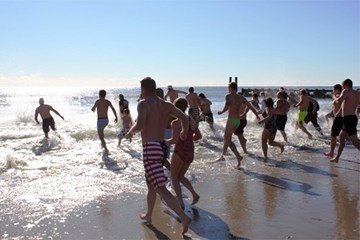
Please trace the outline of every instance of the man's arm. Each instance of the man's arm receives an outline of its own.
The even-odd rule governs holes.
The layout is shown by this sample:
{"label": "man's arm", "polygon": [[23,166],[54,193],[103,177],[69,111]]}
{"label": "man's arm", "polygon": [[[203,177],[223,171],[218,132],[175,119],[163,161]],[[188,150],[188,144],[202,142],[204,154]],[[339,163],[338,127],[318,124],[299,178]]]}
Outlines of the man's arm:
{"label": "man's arm", "polygon": [[117,117],[116,111],[111,102],[109,100],[109,106],[112,110],[114,114],[115,118],[114,122],[117,123],[118,120]]}
{"label": "man's arm", "polygon": [[90,109],[94,112],[96,110],[98,102],[98,99],[94,104],[94,106]]}
{"label": "man's arm", "polygon": [[142,130],[146,121],[146,109],[144,106],[144,102],[142,101],[141,100],[138,104],[137,108],[138,114],[137,119],[133,125],[132,126],[128,133],[126,134],[126,138],[131,138],[134,133]]}
{"label": "man's arm", "polygon": [[60,113],[50,106],[50,110],[52,111],[64,120],[64,118],[63,115],[62,117]]}
{"label": "man's arm", "polygon": [[294,105],[294,107],[296,107],[300,106],[303,101],[303,96],[300,96],[300,98],[299,102]]}
{"label": "man's arm", "polygon": [[185,94],[187,94],[187,92],[179,90],[174,90],[178,93]]}
{"label": "man's arm", "polygon": [[[247,111],[251,110],[255,115],[258,120],[260,120],[259,116],[258,115],[257,111],[250,102],[245,99],[246,98],[242,96],[243,102],[244,103],[245,103],[248,109]],[[246,115],[246,112],[245,113]]]}
{"label": "man's arm", "polygon": [[347,93],[348,93],[346,89],[343,89],[339,97],[337,99],[335,96],[335,101],[338,103],[342,103],[345,99],[347,95]]}
{"label": "man's arm", "polygon": [[227,111],[228,111],[230,103],[229,104],[228,94],[225,98],[226,102],[225,100],[225,104],[223,109],[224,110],[218,111],[218,115],[220,115]]}
{"label": "man's arm", "polygon": [[37,123],[38,124],[39,124],[38,117],[39,113],[37,109],[36,108],[35,115],[35,120]]}
{"label": "man's arm", "polygon": [[312,113],[315,114],[316,112],[317,107],[318,109],[318,102],[316,101],[311,97],[310,96],[311,102],[312,102],[314,107],[313,106],[313,110]]}

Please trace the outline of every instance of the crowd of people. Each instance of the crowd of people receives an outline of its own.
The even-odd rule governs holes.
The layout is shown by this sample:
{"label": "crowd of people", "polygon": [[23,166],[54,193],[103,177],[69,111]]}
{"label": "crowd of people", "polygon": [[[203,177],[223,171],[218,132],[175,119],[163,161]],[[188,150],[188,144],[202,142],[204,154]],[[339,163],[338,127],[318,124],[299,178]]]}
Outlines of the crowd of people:
{"label": "crowd of people", "polygon": [[[156,194],[160,195],[162,199],[179,217],[183,226],[183,233],[187,232],[191,220],[184,212],[185,205],[183,201],[180,183],[192,193],[192,204],[196,204],[201,198],[185,175],[194,159],[195,152],[194,141],[200,140],[202,136],[198,126],[200,121],[208,122],[210,129],[215,131],[213,114],[211,108],[212,103],[203,93],[197,94],[192,86],[187,92],[176,90],[170,85],[165,96],[162,89],[156,87],[156,83],[152,78],[148,77],[141,80],[141,93],[137,108],[137,118],[133,122],[129,108],[129,103],[121,93],[119,97],[119,110],[122,123],[122,128],[118,136],[118,146],[124,138],[131,140],[135,132],[140,132],[143,149],[143,162],[147,187],[147,211],[139,216],[150,224],[155,204]],[[223,108],[218,114],[228,113],[223,136],[223,145],[219,161],[225,160],[225,155],[229,146],[237,160],[236,168],[240,168],[243,158],[232,140],[233,134],[238,137],[241,148],[247,153],[246,144],[247,140],[244,136],[244,130],[247,124],[247,113],[251,110],[255,116],[258,123],[264,126],[261,137],[261,143],[264,160],[267,161],[268,151],[268,145],[278,147],[281,153],[285,150],[285,144],[275,140],[278,129],[285,142],[289,141],[285,129],[288,117],[287,116],[291,106],[298,108],[296,126],[300,129],[311,139],[313,135],[303,126],[310,121],[322,136],[322,130],[317,121],[318,102],[308,94],[307,90],[302,90],[298,100],[289,101],[289,97],[284,88],[280,88],[275,100],[264,93],[260,93],[261,101],[257,93],[253,93],[252,99],[248,101],[241,93],[237,92],[237,83],[231,82],[228,86],[228,93],[225,97],[225,103]],[[360,103],[360,92],[353,89],[353,83],[349,78],[338,84],[334,85],[332,111],[334,118],[331,130],[331,136],[330,151],[323,153],[332,162],[338,162],[344,148],[346,139],[350,140],[355,147],[360,150],[360,142],[357,136],[358,110]],[[106,90],[99,90],[99,96],[91,110],[97,112],[97,129],[102,148],[108,153],[104,135],[104,128],[109,124],[108,111],[110,107],[115,117],[115,123],[118,119],[116,111],[111,102],[106,99]],[[35,113],[35,121],[39,124],[38,117],[39,113],[43,120],[43,131],[47,139],[50,128],[55,131],[55,123],[50,113],[52,111],[64,119],[56,110],[49,105],[44,104],[44,99],[41,98]],[[166,188],[167,178],[164,171],[164,167],[170,170],[175,196]],[[336,155],[335,150],[338,136],[340,141]],[[174,145],[173,153],[170,160],[170,145]],[[186,96],[179,98],[179,93]]]}

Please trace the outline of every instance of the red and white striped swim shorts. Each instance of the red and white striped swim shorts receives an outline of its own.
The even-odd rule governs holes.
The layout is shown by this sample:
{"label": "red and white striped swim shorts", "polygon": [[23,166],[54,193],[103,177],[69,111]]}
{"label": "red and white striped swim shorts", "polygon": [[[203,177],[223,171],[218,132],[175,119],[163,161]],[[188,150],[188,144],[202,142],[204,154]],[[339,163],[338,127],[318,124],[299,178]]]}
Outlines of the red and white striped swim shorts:
{"label": "red and white striped swim shorts", "polygon": [[160,142],[152,142],[152,141],[143,144],[143,162],[145,170],[145,176],[148,183],[152,185],[155,189],[157,188],[165,185],[167,181],[167,177],[165,176],[162,161],[164,157],[164,152]]}

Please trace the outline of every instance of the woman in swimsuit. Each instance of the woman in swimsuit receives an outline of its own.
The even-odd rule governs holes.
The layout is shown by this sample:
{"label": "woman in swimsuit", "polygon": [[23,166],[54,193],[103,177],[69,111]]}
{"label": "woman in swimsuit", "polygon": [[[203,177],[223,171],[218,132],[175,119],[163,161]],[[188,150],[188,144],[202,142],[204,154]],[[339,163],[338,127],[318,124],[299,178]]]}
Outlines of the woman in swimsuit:
{"label": "woman in swimsuit", "polygon": [[264,100],[265,104],[266,107],[263,115],[264,117],[265,118],[260,121],[259,120],[259,124],[265,123],[264,129],[262,133],[262,140],[261,138],[263,152],[265,161],[267,160],[267,156],[268,144],[272,146],[276,146],[280,148],[281,150],[281,154],[284,150],[284,146],[278,142],[274,141],[276,134],[277,131],[275,110],[273,107],[274,103],[272,99],[272,98],[269,97]]}
{"label": "woman in swimsuit", "polygon": [[[172,127],[173,135],[171,139],[166,140],[166,144],[175,144],[174,152],[172,156],[170,168],[171,172],[172,179],[172,183],[179,202],[181,207],[184,209],[184,204],[181,191],[180,182],[192,193],[193,199],[192,205],[193,204],[197,203],[200,197],[195,191],[191,183],[185,176],[186,173],[190,165],[194,158],[194,145],[193,141],[199,140],[202,137],[197,125],[193,119],[189,116],[189,128],[186,140],[180,140],[181,122],[177,119],[171,123]],[[179,98],[174,101],[174,105],[185,113],[187,106],[187,100],[183,98]]]}

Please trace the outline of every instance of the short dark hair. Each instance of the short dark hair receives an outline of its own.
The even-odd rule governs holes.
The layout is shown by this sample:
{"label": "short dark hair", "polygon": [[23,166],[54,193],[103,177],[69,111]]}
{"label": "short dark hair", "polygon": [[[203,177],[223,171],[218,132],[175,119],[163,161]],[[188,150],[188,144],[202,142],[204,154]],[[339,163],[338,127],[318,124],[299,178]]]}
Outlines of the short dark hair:
{"label": "short dark hair", "polygon": [[351,79],[346,79],[341,83],[344,85],[346,85],[350,87],[351,89],[353,87],[353,83]]}
{"label": "short dark hair", "polygon": [[147,77],[145,78],[140,81],[141,85],[141,87],[145,89],[145,90],[154,91],[156,90],[156,84],[155,80],[151,79],[153,78]]}
{"label": "short dark hair", "polygon": [[307,93],[308,92],[304,89],[302,89],[301,92],[301,94],[306,95]]}
{"label": "short dark hair", "polygon": [[162,88],[156,88],[156,94],[158,97],[163,99],[164,97],[164,92]]}
{"label": "short dark hair", "polygon": [[178,98],[174,101],[174,105],[178,108],[184,112],[185,112],[186,108],[187,108],[188,104],[187,100],[184,98]]}
{"label": "short dark hair", "polygon": [[194,88],[192,87],[190,87],[188,91],[190,92],[194,92]]}
{"label": "short dark hair", "polygon": [[204,93],[200,93],[199,96],[201,98],[206,98],[206,97]]}
{"label": "short dark hair", "polygon": [[341,85],[339,84],[335,84],[333,87],[334,90],[337,90],[341,92],[343,89]]}
{"label": "short dark hair", "polygon": [[232,89],[237,92],[237,83],[235,82],[231,82],[231,84],[230,82],[228,86]]}
{"label": "short dark hair", "polygon": [[99,95],[101,98],[105,98],[106,94],[106,91],[102,89],[102,90],[99,91]]}
{"label": "short dark hair", "polygon": [[273,99],[271,97],[267,97],[264,101],[266,107],[270,107],[273,108],[274,104]]}

